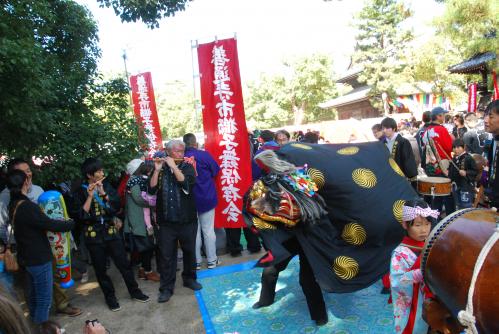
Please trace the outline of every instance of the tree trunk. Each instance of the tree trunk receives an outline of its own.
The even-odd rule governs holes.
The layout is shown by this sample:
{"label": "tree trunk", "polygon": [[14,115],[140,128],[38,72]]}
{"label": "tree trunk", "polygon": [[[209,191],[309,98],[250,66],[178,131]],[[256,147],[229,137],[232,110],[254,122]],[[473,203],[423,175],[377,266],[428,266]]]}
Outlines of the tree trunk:
{"label": "tree trunk", "polygon": [[305,103],[302,103],[301,106],[297,106],[293,104],[292,108],[294,116],[294,125],[300,125],[303,123],[305,108]]}

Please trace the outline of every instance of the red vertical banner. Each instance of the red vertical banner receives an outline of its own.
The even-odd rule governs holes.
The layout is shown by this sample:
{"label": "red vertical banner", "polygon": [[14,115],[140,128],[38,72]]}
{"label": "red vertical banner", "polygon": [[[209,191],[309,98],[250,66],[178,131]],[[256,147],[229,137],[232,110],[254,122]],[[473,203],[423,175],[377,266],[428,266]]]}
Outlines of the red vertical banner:
{"label": "red vertical banner", "polygon": [[499,100],[499,89],[497,79],[496,71],[494,69],[492,72],[493,85],[494,89],[492,100],[492,101]]}
{"label": "red vertical banner", "polygon": [[145,137],[147,141],[147,148],[149,157],[152,158],[155,152],[163,149],[161,130],[158,118],[152,82],[152,77],[150,72],[145,72],[130,77],[130,81],[132,92],[132,97],[134,113],[141,130],[140,135]]}
{"label": "red vertical banner", "polygon": [[476,113],[477,109],[477,83],[471,83],[468,88],[468,112]]}
{"label": "red vertical banner", "polygon": [[233,228],[245,226],[242,213],[243,197],[252,182],[249,140],[246,126],[236,40],[232,38],[198,45],[198,54],[203,121],[205,137],[205,148],[215,159],[220,164],[221,172],[216,181],[218,200],[218,204],[215,211],[215,227]]}

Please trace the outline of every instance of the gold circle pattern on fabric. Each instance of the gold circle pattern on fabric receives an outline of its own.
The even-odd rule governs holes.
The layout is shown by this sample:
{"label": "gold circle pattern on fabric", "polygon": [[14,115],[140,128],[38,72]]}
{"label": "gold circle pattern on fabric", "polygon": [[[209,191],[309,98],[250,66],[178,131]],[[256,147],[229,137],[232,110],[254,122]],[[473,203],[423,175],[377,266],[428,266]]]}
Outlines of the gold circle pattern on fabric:
{"label": "gold circle pattern on fabric", "polygon": [[352,173],[352,178],[355,183],[361,187],[366,188],[372,188],[376,186],[377,180],[376,176],[371,170],[364,168],[356,168]]}
{"label": "gold circle pattern on fabric", "polygon": [[403,177],[405,177],[404,173],[402,171],[394,159],[390,158],[389,159],[389,163],[393,170],[398,174]]}
{"label": "gold circle pattern on fabric", "polygon": [[338,154],[343,155],[354,155],[358,153],[360,149],[358,148],[360,147],[352,146],[347,146],[349,147],[345,147],[337,151]]}
{"label": "gold circle pattern on fabric", "polygon": [[344,226],[341,236],[346,242],[355,245],[359,245],[363,244],[366,240],[367,238],[367,234],[364,228],[360,225],[356,223],[349,223]]}
{"label": "gold circle pattern on fabric", "polygon": [[405,201],[403,200],[398,200],[394,202],[393,207],[393,214],[396,220],[400,223],[402,223],[402,219],[403,207],[405,203]]}
{"label": "gold circle pattern on fabric", "polygon": [[358,274],[359,270],[359,266],[357,262],[353,258],[345,256],[339,256],[334,260],[333,269],[336,275],[340,278],[344,280],[349,280],[353,278]]}
{"label": "gold circle pattern on fabric", "polygon": [[324,186],[325,182],[325,178],[323,173],[319,170],[314,168],[309,168],[307,171],[308,174],[314,183],[317,185],[318,189],[320,189]]}
{"label": "gold circle pattern on fabric", "polygon": [[309,146],[304,144],[298,143],[292,143],[291,146],[298,148],[307,150],[311,150],[313,148]]}
{"label": "gold circle pattern on fabric", "polygon": [[277,227],[257,217],[252,217],[252,221],[254,226],[259,230],[270,229],[276,229]]}

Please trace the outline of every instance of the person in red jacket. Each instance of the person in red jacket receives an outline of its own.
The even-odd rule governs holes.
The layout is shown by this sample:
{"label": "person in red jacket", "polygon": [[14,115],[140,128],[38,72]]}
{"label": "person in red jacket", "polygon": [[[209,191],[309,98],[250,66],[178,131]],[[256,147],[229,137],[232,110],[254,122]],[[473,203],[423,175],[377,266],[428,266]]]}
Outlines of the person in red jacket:
{"label": "person in red jacket", "polygon": [[[437,177],[444,177],[450,165],[453,139],[445,127],[443,126],[446,110],[440,107],[432,108],[431,115],[431,122],[422,136],[423,152],[422,161],[425,161],[425,171],[428,176]],[[425,196],[425,201],[430,205],[432,209],[442,212],[442,208],[445,206],[447,214],[454,211],[454,202],[451,194],[447,196]]]}

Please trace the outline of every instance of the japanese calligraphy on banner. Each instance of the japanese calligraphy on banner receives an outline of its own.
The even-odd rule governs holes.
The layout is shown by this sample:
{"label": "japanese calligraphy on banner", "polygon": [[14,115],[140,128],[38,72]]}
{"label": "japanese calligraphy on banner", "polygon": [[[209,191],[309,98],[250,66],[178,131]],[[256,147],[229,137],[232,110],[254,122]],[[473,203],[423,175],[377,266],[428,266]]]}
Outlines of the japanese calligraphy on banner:
{"label": "japanese calligraphy on banner", "polygon": [[129,77],[132,91],[133,108],[136,118],[141,130],[140,135],[145,137],[147,141],[148,154],[151,159],[155,152],[163,149],[161,131],[158,118],[151,75],[150,71]]}
{"label": "japanese calligraphy on banner", "polygon": [[242,213],[243,197],[252,182],[251,173],[250,150],[245,118],[238,60],[236,39],[225,39],[210,43],[198,45],[198,56],[200,76],[201,98],[203,109],[203,123],[206,140],[204,146],[220,165],[221,171],[216,181],[218,200],[218,204],[215,211],[215,227],[245,227]]}

